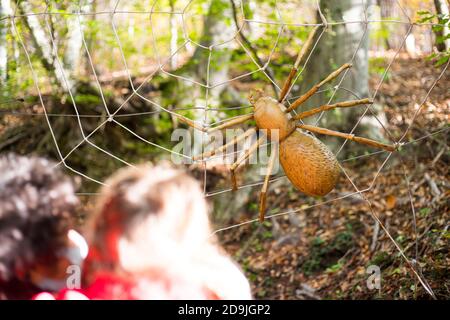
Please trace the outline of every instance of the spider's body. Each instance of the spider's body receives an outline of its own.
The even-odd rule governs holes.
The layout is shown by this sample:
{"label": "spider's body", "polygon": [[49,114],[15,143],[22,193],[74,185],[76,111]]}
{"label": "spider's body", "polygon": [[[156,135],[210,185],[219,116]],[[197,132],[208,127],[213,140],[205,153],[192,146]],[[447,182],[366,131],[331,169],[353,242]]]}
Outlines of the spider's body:
{"label": "spider's body", "polygon": [[281,142],[279,148],[280,156],[280,162],[287,177],[297,189],[308,195],[317,196],[322,196],[327,194],[335,187],[339,174],[339,167],[335,156],[321,141],[314,137],[301,131],[300,129],[296,129],[288,138]]}
{"label": "spider's body", "polygon": [[[389,151],[394,151],[396,146],[386,144],[369,139],[349,134],[309,125],[301,124],[300,120],[326,111],[338,108],[345,108],[373,103],[370,99],[364,99],[340,102],[335,104],[327,104],[293,115],[289,114],[312,96],[324,85],[337,77],[345,70],[350,68],[352,64],[344,64],[293,102],[288,108],[283,103],[291,88],[292,82],[298,70],[300,62],[311,45],[316,30],[310,34],[305,45],[302,49],[282,89],[278,101],[266,95],[260,90],[253,92],[249,99],[254,109],[254,113],[238,117],[213,128],[205,129],[189,119],[179,116],[181,121],[193,127],[208,133],[230,127],[254,119],[258,128],[251,128],[230,142],[216,149],[194,157],[194,160],[207,158],[248,137],[258,129],[265,129],[264,131],[271,140],[279,143],[279,159],[287,177],[295,187],[306,194],[316,196],[322,196],[327,194],[335,187],[339,174],[339,166],[335,156],[320,140],[313,136],[304,132],[303,130],[320,134],[335,136]],[[235,173],[240,165],[244,164],[251,154],[258,150],[259,147],[264,141],[262,136],[246,150],[230,167],[233,189],[237,190],[237,183]],[[260,221],[264,221],[264,216],[266,204],[266,195],[273,166],[278,152],[272,152],[267,168],[267,172],[260,195]],[[273,130],[277,130],[278,136],[277,140]]]}
{"label": "spider's body", "polygon": [[270,138],[272,130],[277,130],[278,136],[280,155],[280,162],[284,170],[287,177],[295,187],[306,194],[314,196],[323,196],[330,192],[336,184],[339,173],[339,168],[335,156],[321,141],[314,137],[305,133],[300,129],[296,129],[296,124],[288,112],[286,114],[286,107],[281,103],[271,97],[264,96],[261,91],[257,91],[251,94],[250,101],[253,102],[254,110],[254,118],[258,128],[267,130],[267,134]]}
{"label": "spider's body", "polygon": [[256,124],[259,129],[266,129],[269,137],[271,136],[271,130],[278,130],[278,137],[279,141],[283,141],[285,139],[295,130],[296,126],[295,122],[293,122],[289,114],[285,113],[286,107],[271,97],[263,96],[261,91],[255,91],[250,98],[251,103],[257,96],[256,102],[253,104],[254,108],[254,117]]}

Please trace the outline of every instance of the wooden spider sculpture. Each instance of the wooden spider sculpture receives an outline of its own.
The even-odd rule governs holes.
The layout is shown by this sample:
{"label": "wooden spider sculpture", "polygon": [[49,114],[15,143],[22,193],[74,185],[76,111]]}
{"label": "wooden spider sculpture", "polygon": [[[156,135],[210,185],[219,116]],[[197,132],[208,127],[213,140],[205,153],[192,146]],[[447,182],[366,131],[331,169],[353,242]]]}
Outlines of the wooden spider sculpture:
{"label": "wooden spider sculpture", "polygon": [[[312,40],[311,36],[300,53],[282,89],[278,100],[264,94],[262,90],[257,90],[250,95],[249,100],[254,110],[253,114],[240,116],[215,127],[205,129],[189,119],[179,116],[181,121],[193,127],[208,133],[230,127],[254,119],[258,128],[251,128],[230,142],[214,150],[195,156],[193,160],[204,159],[224,150],[254,133],[258,129],[265,129],[269,138],[271,130],[278,130],[279,159],[287,177],[297,189],[308,195],[315,196],[323,196],[330,192],[336,185],[340,170],[336,158],[326,145],[318,139],[304,131],[339,137],[393,152],[397,146],[386,144],[362,137],[314,126],[299,123],[300,120],[322,112],[339,108],[345,108],[374,103],[369,99],[365,99],[340,102],[335,104],[325,105],[293,115],[289,114],[315,93],[325,84],[333,80],[346,69],[350,68],[351,64],[344,64],[296,100],[288,107],[282,104],[291,86],[293,79],[297,72],[300,61],[306,51],[305,47]],[[233,190],[237,190],[236,171],[259,147],[264,141],[265,137],[260,135],[259,139],[246,150],[230,167]],[[270,157],[264,182],[260,194],[259,221],[263,222],[266,208],[266,195],[272,170],[277,153],[272,152]]]}

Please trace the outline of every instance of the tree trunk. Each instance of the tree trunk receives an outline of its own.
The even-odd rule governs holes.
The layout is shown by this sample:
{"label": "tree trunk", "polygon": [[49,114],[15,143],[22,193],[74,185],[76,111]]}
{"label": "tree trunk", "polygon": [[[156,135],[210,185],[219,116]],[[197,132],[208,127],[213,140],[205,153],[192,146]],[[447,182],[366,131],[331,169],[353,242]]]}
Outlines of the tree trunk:
{"label": "tree trunk", "polygon": [[[396,50],[400,46],[407,31],[409,27],[407,24],[401,24],[383,23],[380,28],[387,29],[388,36],[385,40],[387,49]],[[378,4],[380,8],[381,20],[405,20],[406,18],[404,14],[401,9],[397,0],[377,0],[377,4]]]}
{"label": "tree trunk", "polygon": [[[5,86],[6,84],[8,71],[7,67],[8,61],[7,36],[9,19],[5,19],[0,22],[0,85]],[[11,14],[10,0],[0,0],[0,17],[6,16]]]}
{"label": "tree trunk", "polygon": [[[229,0],[212,0],[209,8],[208,13],[205,19],[203,29],[203,34],[200,40],[200,44],[204,47],[197,47],[193,55],[192,60],[196,63],[190,71],[193,72],[197,80],[206,83],[209,64],[209,84],[213,85],[226,82],[228,80],[229,64],[233,47],[233,42],[228,42],[213,49],[211,56],[211,61],[209,61],[209,50],[204,49],[224,42],[231,39],[236,32],[235,26],[231,22],[233,18],[232,14],[232,9]],[[209,93],[211,99],[218,99],[220,94],[227,86],[219,86],[221,87],[211,89]]]}
{"label": "tree trunk", "polygon": [[[178,41],[178,32],[176,22],[176,15],[172,14],[171,14],[169,18],[170,19],[169,23],[170,27],[170,53],[171,57],[170,62],[170,66],[172,70],[175,70],[178,64],[177,57],[175,53],[178,47],[177,43]],[[171,12],[175,12],[175,6],[176,0],[169,0],[169,4],[170,6]]]}
{"label": "tree trunk", "polygon": [[[20,1],[18,4],[18,12],[22,15],[26,15],[23,20],[26,28],[29,30],[31,38],[34,48],[44,67],[53,77],[53,79],[58,87],[60,89],[64,92],[68,92],[69,88],[73,88],[73,82],[70,76],[71,72],[65,69],[63,65],[58,63],[55,54],[52,41],[48,35],[48,31],[44,22],[44,28],[39,21],[38,16],[29,14],[33,12],[30,3],[26,1]],[[43,16],[45,20],[48,17]],[[67,81],[68,87],[66,84]]]}
{"label": "tree trunk", "polygon": [[[222,45],[218,48],[214,48],[210,55],[209,47],[222,43],[232,38],[236,30],[234,24],[228,25],[226,21],[232,21],[232,11],[229,0],[212,0],[203,23],[203,32],[199,42],[200,46],[197,46],[189,62],[177,70],[172,72],[178,75],[206,85],[209,79],[209,86],[221,83],[225,83],[229,78],[228,74],[230,61],[233,47],[232,42],[228,42]],[[188,106],[201,107],[205,107],[206,89],[190,82],[171,77],[162,86],[164,105],[172,105],[180,108]],[[214,107],[221,106],[220,100],[220,96],[223,91],[229,89],[227,85],[215,87],[208,90],[208,107]],[[204,119],[204,110],[197,110],[193,112],[196,121],[201,123],[205,120],[208,122],[214,121],[215,112],[208,112],[208,119]],[[197,149],[201,146],[196,146]],[[198,152],[201,150],[194,150]]]}
{"label": "tree trunk", "polygon": [[[353,67],[347,73],[340,87],[345,89],[338,90],[331,103],[340,101],[360,99],[369,96],[368,47],[369,35],[364,33],[365,24],[349,23],[345,24],[332,25],[328,31],[324,33],[303,73],[303,80],[301,84],[301,92],[304,92],[319,82],[338,67],[352,60]],[[365,6],[370,6],[370,1],[366,1],[364,5],[360,0],[345,0],[341,1],[321,1],[321,10],[328,22],[364,20],[364,14]],[[345,109],[336,109],[323,114],[319,121],[320,126],[335,130],[347,132],[354,126],[364,106]],[[380,125],[371,113],[367,113],[358,127],[358,134],[363,134],[375,139],[382,139]],[[301,106],[302,110],[328,103],[330,95],[326,93],[314,95],[308,102]],[[371,106],[381,122],[385,121],[385,115],[375,106]],[[329,85],[330,93],[334,91],[334,86],[338,84],[342,76],[340,76]],[[316,123],[318,118],[308,118],[307,123]],[[327,138],[327,141],[339,141]]]}
{"label": "tree trunk", "polygon": [[[86,27],[88,28],[84,28],[84,36],[87,48],[93,58],[95,53],[92,50],[93,44],[95,41],[93,29],[95,29],[91,27]],[[87,12],[91,11],[92,12],[96,12],[97,8],[97,1],[95,0],[85,1],[87,7],[83,11]],[[89,59],[88,54],[86,50],[84,50],[84,69],[88,75],[91,71],[91,65]],[[96,15],[93,14],[89,15],[85,15],[84,20],[87,25],[95,25]],[[94,64],[95,71],[99,76],[100,72]]]}
{"label": "tree trunk", "polygon": [[[64,56],[64,63],[65,67],[71,78],[75,78],[75,74],[80,64],[83,50],[82,49],[82,33],[85,29],[84,27],[85,15],[80,15],[79,18],[75,15],[71,15],[66,17],[68,30],[67,35],[66,46]],[[83,12],[90,12],[90,4],[91,3],[87,2],[79,9]],[[78,11],[78,5],[73,6],[73,11]],[[80,28],[80,23],[81,25],[81,31]]]}
{"label": "tree trunk", "polygon": [[[449,4],[444,0],[434,0],[434,2],[437,14],[442,15],[446,15],[448,18],[450,13],[449,7]],[[450,39],[446,39],[441,43],[437,43],[436,45],[439,51],[443,52],[447,50],[450,50]],[[436,32],[437,37],[442,37],[444,38],[449,36],[450,34],[450,29],[447,22],[447,24],[442,28],[442,30]]]}

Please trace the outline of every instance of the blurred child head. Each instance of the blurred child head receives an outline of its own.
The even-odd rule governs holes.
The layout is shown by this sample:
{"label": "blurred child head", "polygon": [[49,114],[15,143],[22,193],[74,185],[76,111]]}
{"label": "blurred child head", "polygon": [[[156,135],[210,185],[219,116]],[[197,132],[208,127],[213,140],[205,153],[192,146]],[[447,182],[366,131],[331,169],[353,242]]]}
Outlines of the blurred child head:
{"label": "blurred child head", "polygon": [[[250,298],[248,282],[239,270],[212,242],[206,202],[199,183],[182,171],[173,168],[167,164],[155,167],[147,165],[122,169],[106,182],[107,186],[102,189],[97,209],[90,226],[90,254],[87,260],[86,282],[92,285],[105,272],[136,280],[132,286],[141,293],[133,298],[152,299],[161,299]],[[234,284],[233,290],[239,287],[243,292],[230,297],[226,287]],[[128,298],[129,291],[125,289],[124,295]]]}
{"label": "blurred child head", "polygon": [[53,163],[45,159],[34,157],[26,157],[9,154],[0,158],[0,298],[13,299],[27,299],[37,291],[46,290],[56,291],[65,285],[66,271],[66,266],[75,263],[81,263],[80,255],[73,243],[78,241],[80,236],[71,228],[77,202],[72,181],[59,170],[55,169]]}
{"label": "blurred child head", "polygon": [[[160,264],[162,259],[169,259],[167,252],[176,251],[180,254],[187,254],[201,245],[210,236],[210,230],[205,201],[198,182],[181,171],[175,170],[166,164],[158,167],[143,166],[126,168],[121,170],[106,182],[107,186],[102,189],[96,210],[91,221],[90,235],[92,250],[92,256],[96,255],[100,257],[99,264],[105,263],[109,260],[117,261],[124,270],[136,272],[146,269],[148,265]],[[151,252],[151,255],[141,255],[143,251]]]}

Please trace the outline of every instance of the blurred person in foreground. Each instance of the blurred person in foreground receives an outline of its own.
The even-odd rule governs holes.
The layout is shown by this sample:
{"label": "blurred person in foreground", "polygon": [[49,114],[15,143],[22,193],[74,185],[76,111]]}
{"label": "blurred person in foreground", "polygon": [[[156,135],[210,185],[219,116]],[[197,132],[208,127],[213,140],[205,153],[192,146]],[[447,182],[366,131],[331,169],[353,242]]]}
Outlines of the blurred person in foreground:
{"label": "blurred person in foreground", "polygon": [[55,168],[55,164],[45,159],[36,157],[25,157],[12,154],[0,156],[0,299],[29,299],[43,290],[56,292],[66,287],[67,271],[69,266],[80,266],[88,251],[87,245],[82,236],[72,229],[75,210],[78,203],[71,179]]}
{"label": "blurred person in foreground", "polygon": [[182,171],[174,169],[168,165],[154,167],[146,165],[122,169],[107,181],[101,192],[96,211],[93,215],[87,231],[91,251],[86,261],[84,277],[86,288],[82,291],[89,299],[251,299],[250,287],[248,281],[238,267],[222,250],[211,235],[206,202],[199,183]]}

